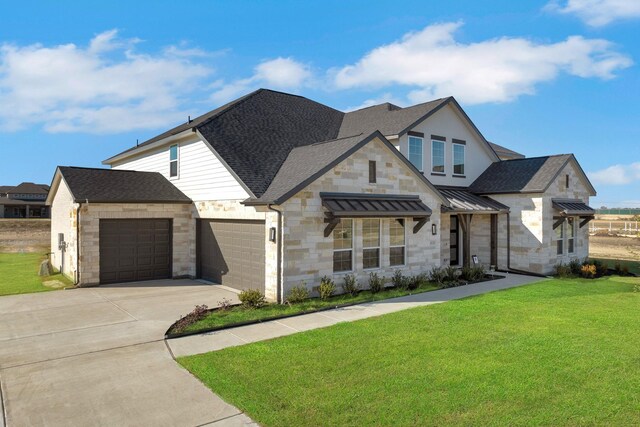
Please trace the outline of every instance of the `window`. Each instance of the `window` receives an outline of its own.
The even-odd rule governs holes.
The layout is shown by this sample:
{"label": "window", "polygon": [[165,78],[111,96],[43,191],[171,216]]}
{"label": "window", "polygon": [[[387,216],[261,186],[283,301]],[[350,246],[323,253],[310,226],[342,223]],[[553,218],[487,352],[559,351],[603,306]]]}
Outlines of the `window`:
{"label": "window", "polygon": [[566,189],[569,189],[570,179],[569,175],[567,173],[565,176],[565,185]]}
{"label": "window", "polygon": [[380,219],[363,219],[363,268],[367,269],[380,268]]}
{"label": "window", "polygon": [[445,174],[445,143],[442,141],[432,140],[432,172]]}
{"label": "window", "polygon": [[376,161],[369,161],[369,183],[376,183]]}
{"label": "window", "polygon": [[575,238],[576,232],[575,225],[575,220],[573,217],[569,217],[567,221],[567,241],[568,253],[574,253],[575,245]]}
{"label": "window", "polygon": [[465,145],[459,144],[453,144],[453,175],[464,175],[465,171]]}
{"label": "window", "polygon": [[557,245],[557,255],[562,255],[564,251],[563,245],[564,241],[564,222],[563,222],[555,228]]}
{"label": "window", "polygon": [[170,148],[170,177],[177,177],[178,175],[178,145],[172,145]]}
{"label": "window", "polygon": [[390,266],[399,266],[405,264],[405,219],[393,219],[390,224]]}
{"label": "window", "polygon": [[424,172],[423,163],[423,139],[418,137],[409,136],[409,149],[408,147],[409,160],[420,172]]}
{"label": "window", "polygon": [[352,271],[353,249],[353,219],[342,219],[333,231],[334,246],[333,259],[333,268],[334,272],[341,272]]}

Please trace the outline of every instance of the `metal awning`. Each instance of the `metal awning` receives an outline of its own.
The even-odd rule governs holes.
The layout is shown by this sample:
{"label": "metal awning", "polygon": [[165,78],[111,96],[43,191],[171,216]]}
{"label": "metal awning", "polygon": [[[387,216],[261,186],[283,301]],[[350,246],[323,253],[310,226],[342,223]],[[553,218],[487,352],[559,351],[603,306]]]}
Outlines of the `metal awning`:
{"label": "metal awning", "polygon": [[579,226],[581,228],[594,218],[596,211],[585,203],[578,199],[552,199],[552,207],[560,214],[557,220],[554,224],[554,228],[561,224],[568,216],[578,216],[583,220]]}
{"label": "metal awning", "polygon": [[465,188],[457,187],[435,186],[447,198],[450,203],[451,207],[445,207],[442,209],[446,212],[486,213],[504,213],[509,212],[509,207],[490,198],[485,196],[479,196],[470,192]]}
{"label": "metal awning", "polygon": [[432,213],[431,209],[421,201],[420,197],[416,195],[390,195],[350,193],[320,193],[323,207],[327,210],[325,222],[328,224],[325,230],[325,238],[329,235],[342,218],[388,218],[411,217],[418,223],[413,228],[415,234],[428,221]]}

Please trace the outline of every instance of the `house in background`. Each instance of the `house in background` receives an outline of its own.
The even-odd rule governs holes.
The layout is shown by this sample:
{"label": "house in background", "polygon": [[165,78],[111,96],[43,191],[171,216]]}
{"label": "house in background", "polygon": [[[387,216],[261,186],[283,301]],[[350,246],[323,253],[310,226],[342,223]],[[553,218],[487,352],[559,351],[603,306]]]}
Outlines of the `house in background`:
{"label": "house in background", "polygon": [[313,289],[326,274],[339,282],[347,274],[354,274],[365,287],[371,271],[389,277],[398,269],[409,275],[427,272],[434,267],[471,265],[475,260],[489,268],[548,274],[557,263],[588,256],[587,224],[596,212],[587,205],[595,191],[573,155],[530,158],[487,141],[452,96],[405,108],[387,103],[345,113],[300,96],[260,89],[104,161],[112,169],[57,168],[46,204],[52,207],[52,263],[83,286],[172,277],[195,277],[239,289],[258,288],[271,300],[283,301],[291,288],[302,283]]}
{"label": "house in background", "polygon": [[0,218],[49,218],[49,209],[45,203],[49,190],[49,186],[44,184],[36,184],[28,182],[24,182],[16,186],[0,186]]}

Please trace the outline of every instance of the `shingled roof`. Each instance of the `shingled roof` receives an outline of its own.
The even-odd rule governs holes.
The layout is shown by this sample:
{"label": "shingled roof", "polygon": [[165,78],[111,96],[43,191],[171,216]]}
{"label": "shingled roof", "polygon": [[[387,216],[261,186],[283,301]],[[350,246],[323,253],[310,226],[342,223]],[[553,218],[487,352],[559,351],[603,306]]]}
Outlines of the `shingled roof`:
{"label": "shingled roof", "polygon": [[477,194],[522,193],[544,193],[551,183],[569,161],[576,158],[570,154],[559,155],[509,160],[493,163],[470,185],[469,190]]}
{"label": "shingled roof", "polygon": [[522,154],[514,151],[501,145],[492,142],[488,142],[492,148],[496,153],[501,160],[505,160],[518,159],[524,158],[526,157]]}
{"label": "shingled roof", "polygon": [[58,171],[68,186],[71,192],[75,202],[104,203],[191,203],[191,200],[166,179],[163,175],[157,172],[145,172],[109,169],[100,169],[58,166]]}
{"label": "shingled roof", "polygon": [[30,182],[24,182],[6,192],[10,194],[39,194],[46,195],[48,192],[48,186],[39,184],[35,184]]}

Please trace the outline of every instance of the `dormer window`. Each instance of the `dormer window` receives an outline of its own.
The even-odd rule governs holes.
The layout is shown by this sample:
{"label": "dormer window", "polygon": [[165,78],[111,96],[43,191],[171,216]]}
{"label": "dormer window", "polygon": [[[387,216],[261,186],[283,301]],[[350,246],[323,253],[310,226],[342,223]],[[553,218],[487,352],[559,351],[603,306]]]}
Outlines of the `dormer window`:
{"label": "dormer window", "polygon": [[178,144],[170,146],[170,163],[169,167],[170,171],[170,177],[178,177],[179,168],[178,167]]}

